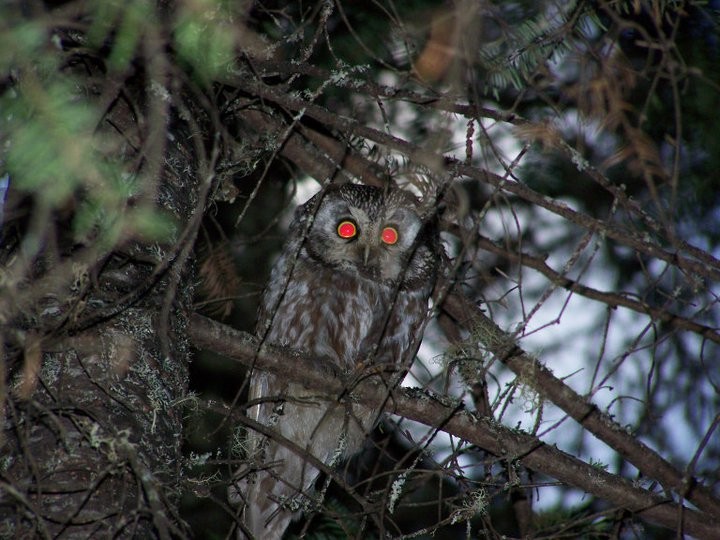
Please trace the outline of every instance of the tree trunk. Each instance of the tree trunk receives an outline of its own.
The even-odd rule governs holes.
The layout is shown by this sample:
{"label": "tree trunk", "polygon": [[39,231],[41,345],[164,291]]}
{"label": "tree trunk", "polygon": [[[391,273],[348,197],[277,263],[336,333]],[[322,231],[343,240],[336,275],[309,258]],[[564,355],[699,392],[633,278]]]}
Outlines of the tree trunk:
{"label": "tree trunk", "polygon": [[[166,538],[183,534],[176,510],[181,480],[182,404],[188,386],[188,349],[185,328],[192,298],[192,272],[187,270],[190,250],[198,222],[192,219],[198,198],[198,175],[188,130],[181,122],[164,120],[175,115],[172,107],[157,98],[156,83],[137,75],[124,84],[124,99],[118,92],[94,137],[101,141],[104,134],[120,131],[123,142],[111,156],[126,165],[135,164],[134,172],[155,188],[142,194],[180,224],[173,243],[160,244],[128,239],[84,264],[72,264],[72,276],[63,270],[84,246],[74,245],[60,215],[49,224],[60,239],[60,259],[41,253],[29,266],[35,279],[15,297],[2,301],[3,332],[6,342],[4,367],[9,382],[5,397],[4,440],[0,440],[0,538],[89,538],[98,536],[116,538]],[[11,265],[13,248],[6,244],[4,265]],[[11,234],[6,234],[3,243],[12,244]],[[85,91],[92,92],[89,81]]]}

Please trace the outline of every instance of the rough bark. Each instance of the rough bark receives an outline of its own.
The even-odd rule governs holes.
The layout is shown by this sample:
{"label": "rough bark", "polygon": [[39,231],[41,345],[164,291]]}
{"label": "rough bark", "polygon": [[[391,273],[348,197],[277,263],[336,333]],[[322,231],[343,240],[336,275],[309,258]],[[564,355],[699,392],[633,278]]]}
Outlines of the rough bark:
{"label": "rough bark", "polygon": [[[155,199],[158,210],[169,214],[179,224],[173,242],[157,243],[133,239],[103,253],[90,247],[83,266],[76,245],[60,250],[60,260],[34,260],[31,272],[35,279],[2,302],[3,335],[7,340],[4,365],[8,381],[5,403],[4,439],[0,447],[0,537],[31,538],[130,538],[171,537],[183,534],[176,512],[181,477],[182,401],[188,386],[188,344],[185,335],[186,317],[192,297],[189,249],[198,225],[192,218],[199,200],[199,176],[191,138],[187,136],[187,126],[177,120],[176,108],[152,96],[150,81],[137,74],[117,88],[98,130],[98,137],[110,130],[120,131],[124,141],[112,157],[155,185],[142,195]],[[90,80],[102,70],[86,66],[85,91],[97,102],[109,95],[95,95]],[[69,236],[58,219],[46,225],[57,230],[57,237]],[[11,271],[10,247],[5,254],[6,270]]]}

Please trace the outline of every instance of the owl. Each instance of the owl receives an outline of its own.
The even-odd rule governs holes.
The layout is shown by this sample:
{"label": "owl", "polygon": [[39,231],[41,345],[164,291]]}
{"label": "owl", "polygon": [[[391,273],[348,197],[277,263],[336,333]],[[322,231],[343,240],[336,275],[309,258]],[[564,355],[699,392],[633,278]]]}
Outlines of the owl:
{"label": "owl", "polygon": [[[361,366],[384,364],[408,367],[414,356],[437,274],[439,241],[432,220],[423,219],[421,203],[407,191],[352,184],[331,185],[297,209],[286,244],[274,266],[259,309],[256,333],[262,342],[303,352],[318,362],[331,364],[332,370],[353,373]],[[259,371],[251,377],[249,416],[282,437],[276,439],[251,432],[246,445],[250,467],[237,472],[228,494],[231,502],[242,507],[243,527],[258,539],[279,539],[306,499],[312,500],[312,488],[320,471],[302,457],[303,451],[329,465],[358,451],[380,412],[344,400],[328,401],[302,386]],[[292,442],[295,449],[289,448],[285,440]]]}

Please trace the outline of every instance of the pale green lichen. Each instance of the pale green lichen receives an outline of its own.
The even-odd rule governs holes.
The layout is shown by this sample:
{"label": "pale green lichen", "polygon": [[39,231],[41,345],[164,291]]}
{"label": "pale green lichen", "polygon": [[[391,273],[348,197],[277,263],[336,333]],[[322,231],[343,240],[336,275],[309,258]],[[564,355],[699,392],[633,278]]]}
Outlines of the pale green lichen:
{"label": "pale green lichen", "polygon": [[481,488],[469,494],[466,498],[462,507],[454,511],[451,517],[451,524],[455,524],[461,521],[471,520],[473,518],[477,515],[483,515],[487,513],[489,500],[487,492],[484,488]]}
{"label": "pale green lichen", "polygon": [[589,168],[589,163],[578,151],[573,148],[570,148],[571,154],[571,160],[574,165],[579,172],[582,172]]}
{"label": "pale green lichen", "polygon": [[408,471],[406,470],[395,479],[392,484],[390,496],[388,500],[387,507],[389,513],[392,514],[402,492],[403,487],[407,479],[407,475]]}

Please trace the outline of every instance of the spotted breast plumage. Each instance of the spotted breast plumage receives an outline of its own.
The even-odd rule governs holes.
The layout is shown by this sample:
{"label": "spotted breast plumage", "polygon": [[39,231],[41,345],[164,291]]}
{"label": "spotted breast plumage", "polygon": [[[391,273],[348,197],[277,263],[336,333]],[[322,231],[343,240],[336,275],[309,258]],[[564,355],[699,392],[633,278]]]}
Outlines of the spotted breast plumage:
{"label": "spotted breast plumage", "polygon": [[[336,370],[352,372],[360,365],[389,364],[407,366],[414,356],[428,308],[428,300],[435,283],[438,263],[438,238],[434,228],[414,195],[396,188],[387,190],[356,184],[331,185],[298,208],[286,244],[273,269],[259,309],[256,333],[263,342],[304,352],[321,363],[331,363]],[[325,463],[357,451],[376,418],[377,412],[348,402],[329,401],[297,384],[259,371],[251,376],[250,399],[257,404],[247,410],[250,417],[279,435],[279,439],[250,432],[246,446],[249,467],[239,470],[230,489],[230,501],[243,507],[239,537],[250,535],[265,539],[281,538],[299,505],[302,495],[310,496],[319,471],[300,455],[298,448]],[[290,449],[283,439],[296,446]]]}

